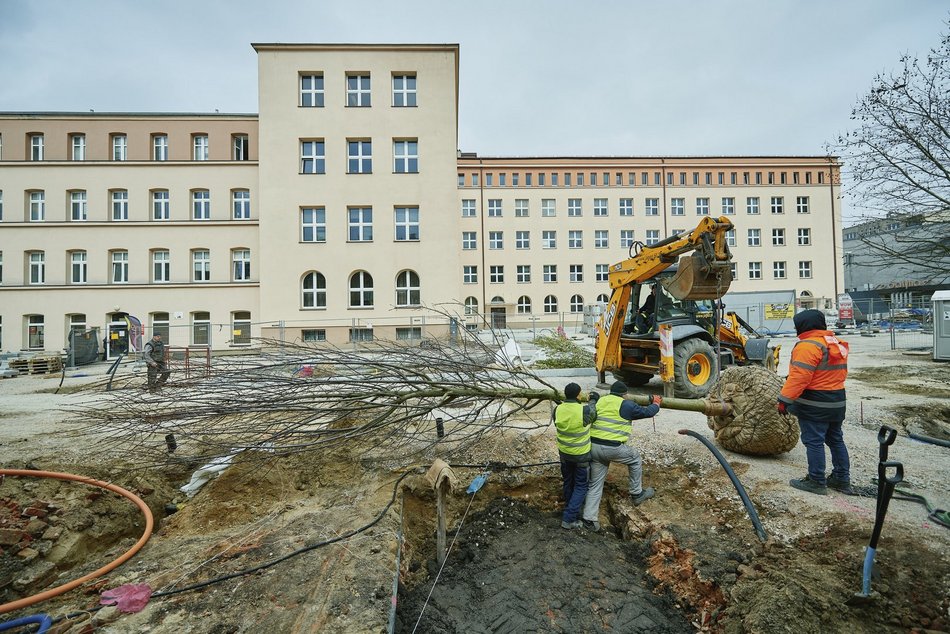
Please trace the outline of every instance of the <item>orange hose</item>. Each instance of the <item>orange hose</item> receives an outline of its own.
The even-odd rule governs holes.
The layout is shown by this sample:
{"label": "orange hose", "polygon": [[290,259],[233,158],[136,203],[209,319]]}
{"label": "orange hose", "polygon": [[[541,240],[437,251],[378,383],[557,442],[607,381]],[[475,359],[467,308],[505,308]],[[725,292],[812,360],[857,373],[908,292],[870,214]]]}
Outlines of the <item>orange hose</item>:
{"label": "orange hose", "polygon": [[143,547],[151,535],[154,523],[152,514],[148,506],[139,497],[128,491],[115,485],[83,476],[65,473],[45,471],[10,469],[0,469],[0,476],[42,477],[73,481],[95,486],[115,492],[127,498],[136,504],[145,516],[146,524],[143,534],[137,542],[120,557],[103,567],[78,579],[34,595],[0,605],[0,614],[8,612],[32,605],[67,592],[90,580],[103,575],[127,561]]}

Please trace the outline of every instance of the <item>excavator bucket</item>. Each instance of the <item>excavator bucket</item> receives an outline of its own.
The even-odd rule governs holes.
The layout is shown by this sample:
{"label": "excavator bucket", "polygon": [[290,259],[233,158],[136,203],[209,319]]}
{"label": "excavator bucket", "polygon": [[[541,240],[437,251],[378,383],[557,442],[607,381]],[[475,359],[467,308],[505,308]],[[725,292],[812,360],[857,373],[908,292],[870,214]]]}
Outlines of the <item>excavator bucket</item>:
{"label": "excavator bucket", "polygon": [[724,295],[728,290],[732,280],[730,261],[710,262],[699,251],[694,253],[680,257],[675,275],[662,283],[664,287],[675,299],[684,300],[715,299]]}

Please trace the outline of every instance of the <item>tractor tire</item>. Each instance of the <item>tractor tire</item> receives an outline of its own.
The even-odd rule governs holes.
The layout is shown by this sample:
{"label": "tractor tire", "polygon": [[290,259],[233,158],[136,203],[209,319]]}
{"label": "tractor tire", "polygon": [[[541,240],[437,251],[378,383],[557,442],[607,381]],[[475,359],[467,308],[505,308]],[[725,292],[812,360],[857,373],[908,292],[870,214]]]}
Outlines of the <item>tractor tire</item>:
{"label": "tractor tire", "polygon": [[677,398],[698,399],[703,398],[710,390],[716,379],[714,354],[710,345],[704,340],[697,338],[693,338],[674,345],[674,393]]}
{"label": "tractor tire", "polygon": [[622,381],[629,387],[636,387],[646,385],[653,378],[654,374],[625,370],[618,370],[612,372],[615,379]]}

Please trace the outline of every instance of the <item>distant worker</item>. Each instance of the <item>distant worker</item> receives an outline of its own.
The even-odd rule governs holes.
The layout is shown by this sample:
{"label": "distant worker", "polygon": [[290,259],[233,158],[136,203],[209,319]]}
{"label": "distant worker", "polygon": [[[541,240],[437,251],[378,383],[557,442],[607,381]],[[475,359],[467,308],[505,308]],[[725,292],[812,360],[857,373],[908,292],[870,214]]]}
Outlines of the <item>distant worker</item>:
{"label": "distant worker", "polygon": [[588,469],[591,458],[590,426],[596,416],[595,404],[597,399],[596,391],[591,394],[592,404],[584,406],[577,400],[581,390],[579,384],[571,382],[564,389],[565,401],[556,406],[554,417],[557,433],[556,439],[560,460],[565,507],[562,516],[561,527],[567,529],[577,529],[583,526],[579,518],[588,488]]}
{"label": "distant worker", "polygon": [[648,334],[654,330],[656,322],[656,296],[658,292],[656,284],[651,287],[650,293],[637,313],[635,320],[635,330],[637,334]]}
{"label": "distant worker", "polygon": [[621,381],[616,381],[611,387],[610,394],[599,399],[596,404],[596,419],[591,428],[591,479],[583,514],[583,523],[585,527],[596,532],[600,530],[599,509],[602,493],[610,462],[616,462],[628,465],[628,490],[634,505],[638,506],[655,495],[654,488],[642,488],[642,456],[636,448],[626,444],[631,434],[633,420],[653,417],[658,413],[662,399],[657,395],[651,396],[651,404],[644,408],[631,400],[624,399],[628,387]]}
{"label": "distant worker", "polygon": [[[829,487],[848,493],[851,491],[849,454],[843,439],[842,425],[846,410],[845,381],[847,374],[848,343],[839,340],[827,329],[824,314],[817,310],[805,310],[795,315],[793,320],[799,340],[792,350],[788,376],[778,398],[777,409],[781,414],[790,413],[798,417],[802,443],[806,449],[808,473],[804,478],[790,480],[790,485],[799,490],[824,495]],[[830,477],[826,478],[825,443],[830,449],[833,468]]]}
{"label": "distant worker", "polygon": [[[143,357],[148,366],[147,372],[148,376],[148,388],[150,393],[155,393],[162,387],[170,376],[170,372],[165,362],[165,347],[160,333],[155,333],[152,338],[143,346]],[[161,375],[159,379],[159,372]]]}

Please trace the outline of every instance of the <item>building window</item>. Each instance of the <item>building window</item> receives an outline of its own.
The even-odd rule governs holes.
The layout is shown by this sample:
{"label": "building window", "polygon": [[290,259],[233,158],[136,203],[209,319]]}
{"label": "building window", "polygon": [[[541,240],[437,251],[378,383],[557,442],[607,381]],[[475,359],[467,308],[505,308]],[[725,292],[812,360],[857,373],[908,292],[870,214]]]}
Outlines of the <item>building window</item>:
{"label": "building window", "polygon": [[556,249],[556,231],[552,230],[546,230],[542,232],[542,249]]}
{"label": "building window", "polygon": [[401,74],[392,76],[393,107],[414,107],[417,105],[416,78],[415,74]]}
{"label": "building window", "polygon": [[365,271],[358,271],[350,276],[349,283],[349,308],[367,308],[374,306],[374,287],[372,275]]}
{"label": "building window", "polygon": [[554,314],[558,312],[558,307],[557,298],[553,295],[549,295],[544,298],[543,304],[543,309],[545,314]]}
{"label": "building window", "polygon": [[785,228],[776,228],[772,230],[772,246],[785,246]]}
{"label": "building window", "polygon": [[515,238],[515,248],[521,250],[530,249],[530,231],[520,230],[516,231]]}
{"label": "building window", "polygon": [[553,172],[551,174],[551,186],[558,186],[558,174]]}
{"label": "building window", "polygon": [[250,250],[246,249],[232,249],[233,281],[238,282],[245,282],[251,280],[251,265]]}
{"label": "building window", "polygon": [[192,193],[193,220],[210,220],[210,192],[207,190],[194,190]]}
{"label": "building window", "polygon": [[299,106],[303,107],[324,107],[324,78],[322,73],[299,74],[300,98]]}
{"label": "building window", "polygon": [[70,135],[71,155],[71,160],[76,161],[81,161],[85,160],[86,140],[84,134],[77,134],[79,133]]}
{"label": "building window", "polygon": [[371,107],[370,74],[348,74],[346,78],[347,107]]}
{"label": "building window", "polygon": [[233,219],[238,220],[245,220],[250,219],[250,192],[247,190],[232,190],[232,205]]}
{"label": "building window", "polygon": [[595,282],[601,283],[602,282],[607,282],[609,279],[609,265],[605,264],[595,264]]}
{"label": "building window", "polygon": [[609,248],[609,230],[594,230],[594,248]]}
{"label": "building window", "polygon": [[325,208],[321,207],[301,208],[301,242],[326,242],[326,231]]}
{"label": "building window", "polygon": [[583,248],[583,230],[569,230],[568,235],[568,244],[569,248],[574,249],[579,249]]}
{"label": "building window", "polygon": [[529,213],[529,204],[527,199],[516,199],[514,206],[514,213],[515,217],[528,217]]}
{"label": "building window", "polygon": [[36,251],[32,252],[28,252],[29,272],[29,284],[45,284],[45,252],[41,251]]}
{"label": "building window", "polygon": [[394,164],[393,169],[394,173],[418,173],[418,142],[413,138],[408,140],[394,140],[393,146]]}
{"label": "building window", "polygon": [[531,265],[516,265],[516,281],[519,283],[531,283]]}
{"label": "building window", "polygon": [[799,228],[797,231],[797,242],[799,246],[808,246],[811,244],[810,233],[810,228]]}
{"label": "building window", "polygon": [[396,305],[399,307],[413,307],[421,305],[421,286],[418,274],[415,271],[407,270],[399,273],[396,278]]}
{"label": "building window", "polygon": [[[633,198],[621,198],[619,202],[619,215],[622,217],[631,217],[634,215],[633,206]],[[606,205],[605,207],[605,216],[606,214]]]}
{"label": "building window", "polygon": [[685,215],[685,198],[671,198],[671,216],[681,216]]}
{"label": "building window", "polygon": [[464,187],[465,185],[465,178],[463,173],[458,173],[457,178],[457,187]]}
{"label": "building window", "polygon": [[541,204],[541,213],[542,217],[552,217],[556,216],[556,203],[555,199],[542,199]]}
{"label": "building window", "polygon": [[777,196],[773,196],[771,199],[771,214],[784,214],[784,201],[783,197]]}
{"label": "building window", "polygon": [[327,307],[326,284],[326,278],[321,272],[311,271],[303,276],[301,286],[301,304],[303,308],[318,309],[323,309]]}
{"label": "building window", "polygon": [[568,217],[578,217],[582,216],[582,203],[581,199],[577,198],[569,198],[568,201],[568,206],[567,213]]}
{"label": "building window", "polygon": [[532,310],[532,304],[530,298],[524,295],[518,298],[517,303],[517,310],[516,308],[518,314],[530,314]]}
{"label": "building window", "polygon": [[169,314],[166,312],[157,312],[151,314],[150,318],[151,324],[151,335],[160,334],[167,345],[169,341],[170,328],[169,327]]}
{"label": "building window", "polygon": [[552,283],[557,282],[557,264],[548,264],[543,266],[542,270],[543,274],[543,281],[546,283]]}
{"label": "building window", "polygon": [[70,192],[70,217],[72,221],[87,221],[87,195],[86,191],[81,190]]}
{"label": "building window", "polygon": [[727,246],[732,247],[738,246],[737,245],[736,233],[735,229],[731,229],[726,232],[726,242]]}
{"label": "building window", "polygon": [[786,279],[786,263],[783,261],[774,261],[773,264],[773,279]]}
{"label": "building window", "polygon": [[192,345],[206,346],[210,346],[211,340],[211,330],[210,313],[206,312],[194,312],[192,315]]}
{"label": "building window", "polygon": [[88,280],[86,258],[86,251],[73,251],[69,256],[69,273],[70,271],[69,281],[74,284],[85,284]]}
{"label": "building window", "polygon": [[153,220],[160,221],[169,220],[170,216],[169,191],[165,190],[154,190],[152,193]]}
{"label": "building window", "polygon": [[302,342],[319,342],[326,341],[326,329],[303,329],[301,332]]}
{"label": "building window", "polygon": [[210,251],[206,250],[196,250],[192,252],[193,274],[193,281],[198,282],[206,282],[210,281]]}
{"label": "building window", "polygon": [[349,343],[370,342],[374,341],[374,336],[373,329],[368,327],[357,327],[349,329]]}
{"label": "building window", "polygon": [[462,250],[475,250],[477,247],[477,233],[473,231],[462,232]]}
{"label": "building window", "polygon": [[321,139],[319,140],[300,140],[300,147],[301,156],[300,160],[300,174],[325,174],[325,142]]}
{"label": "building window", "polygon": [[43,315],[29,315],[27,319],[28,331],[28,348],[32,350],[43,350],[45,347],[45,327]]}
{"label": "building window", "polygon": [[477,173],[472,173],[471,176],[471,186],[474,187],[478,187],[479,179],[479,174]]}
{"label": "building window", "polygon": [[372,211],[372,207],[348,207],[348,240],[352,242],[368,242],[373,240]]}
{"label": "building window", "polygon": [[583,298],[580,294],[576,294],[571,297],[570,302],[570,312],[576,314],[583,313],[584,307]]}
{"label": "building window", "polygon": [[488,235],[488,245],[489,249],[494,250],[499,250],[503,249],[503,231],[490,231]]}
{"label": "building window", "polygon": [[170,276],[170,252],[167,250],[156,250],[152,252],[153,276],[153,282],[158,283],[166,283],[171,281]]}
{"label": "building window", "polygon": [[4,220],[3,219],[3,193],[1,189],[0,191],[0,221]]}
{"label": "building window", "polygon": [[738,279],[737,266],[736,262],[730,262],[730,274],[732,279],[734,280]]}
{"label": "building window", "polygon": [[573,283],[580,283],[584,281],[583,264],[569,264],[569,281]]}
{"label": "building window", "polygon": [[113,190],[111,193],[112,219],[114,221],[129,221],[129,215],[128,192],[125,190]]}
{"label": "building window", "polygon": [[630,229],[620,229],[620,248],[627,249],[632,246],[635,240],[634,234],[634,230]]}
{"label": "building window", "polygon": [[198,161],[207,161],[209,158],[209,136],[201,134],[197,134],[193,136],[193,160]]}
{"label": "building window", "polygon": [[463,284],[476,284],[478,281],[478,277],[477,266],[473,265],[464,265],[463,268]]}
{"label": "building window", "polygon": [[152,157],[154,161],[168,161],[168,137],[164,134],[156,134],[152,136]]}
{"label": "building window", "polygon": [[645,212],[644,212],[646,216],[659,216],[659,211],[658,198],[647,198],[645,201]]}
{"label": "building window", "polygon": [[347,173],[352,174],[372,173],[372,142],[369,140],[348,140],[347,141],[348,154]]}
{"label": "building window", "polygon": [[488,217],[502,217],[503,213],[502,200],[500,199],[488,199],[488,209],[487,213]]}
{"label": "building window", "polygon": [[476,200],[472,199],[462,199],[461,212],[462,217],[476,217]]}
{"label": "building window", "polygon": [[518,187],[519,185],[519,176],[520,176],[518,172],[513,172],[512,175],[511,183],[512,187]]}
{"label": "building window", "polygon": [[40,190],[29,192],[29,220],[32,222],[40,222],[45,220],[45,192]]}
{"label": "building window", "polygon": [[749,280],[757,280],[762,279],[761,262],[749,262],[748,268],[749,276]]}
{"label": "building window", "polygon": [[756,247],[761,246],[761,229],[747,229],[747,245],[752,247]]}
{"label": "building window", "polygon": [[419,207],[395,207],[395,241],[416,241],[420,240]]}
{"label": "building window", "polygon": [[231,345],[247,345],[251,343],[251,331],[250,312],[246,311],[236,311],[232,313],[232,321],[231,325],[232,335]]}
{"label": "building window", "polygon": [[504,265],[489,265],[489,283],[504,283]]}
{"label": "building window", "polygon": [[759,197],[747,197],[747,214],[752,215],[759,215]]}
{"label": "building window", "polygon": [[809,196],[798,196],[796,199],[796,205],[797,213],[801,214],[805,214],[809,213]]}
{"label": "building window", "polygon": [[112,272],[111,279],[112,283],[119,284],[128,283],[129,279],[129,264],[127,251],[113,251],[111,254],[111,262]]}
{"label": "building window", "polygon": [[249,145],[249,139],[248,135],[242,134],[232,135],[232,160],[239,161],[246,161],[250,160]]}
{"label": "building window", "polygon": [[593,215],[596,217],[606,217],[608,214],[608,203],[606,198],[595,198],[593,206]]}
{"label": "building window", "polygon": [[396,340],[422,340],[422,331],[421,327],[397,327],[395,330]]}
{"label": "building window", "polygon": [[735,197],[724,197],[721,199],[722,205],[722,214],[727,215],[735,215]]}
{"label": "building window", "polygon": [[45,150],[44,134],[32,134],[29,136],[30,140],[30,159],[33,161],[40,161],[44,160]]}
{"label": "building window", "polygon": [[114,134],[112,137],[112,161],[123,161],[127,160],[127,136],[123,134]]}
{"label": "building window", "polygon": [[799,261],[798,265],[799,273],[799,277],[803,279],[810,279],[812,276],[812,265],[811,261]]}
{"label": "building window", "polygon": [[705,197],[700,197],[696,199],[696,214],[700,216],[709,216],[709,198]]}

